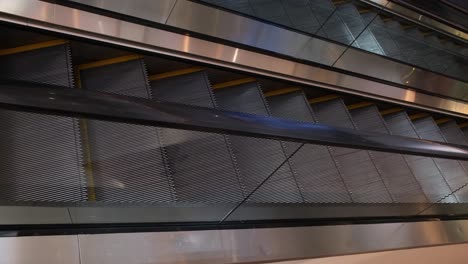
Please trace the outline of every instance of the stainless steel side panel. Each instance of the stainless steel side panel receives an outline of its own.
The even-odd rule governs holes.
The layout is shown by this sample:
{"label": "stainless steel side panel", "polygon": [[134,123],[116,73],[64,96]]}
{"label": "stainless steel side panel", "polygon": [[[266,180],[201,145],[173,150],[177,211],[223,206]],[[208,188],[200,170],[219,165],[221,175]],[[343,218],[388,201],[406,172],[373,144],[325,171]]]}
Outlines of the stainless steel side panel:
{"label": "stainless steel side panel", "polygon": [[166,264],[187,263],[245,263],[312,258],[408,248],[464,243],[468,242],[468,221],[433,221],[402,223],[323,226],[301,227],[217,230],[163,232],[98,234],[90,235],[41,236],[25,237],[0,237],[0,264],[18,264],[34,263],[41,264],[70,263],[93,264],[162,263]]}
{"label": "stainless steel side panel", "polygon": [[399,5],[390,1],[384,0],[360,0],[378,7],[384,7],[388,11],[392,13],[400,16],[406,19],[408,19],[414,22],[428,27],[439,32],[450,36],[455,37],[467,43],[468,39],[468,34],[462,31],[445,24],[416,12],[405,7]]}
{"label": "stainless steel side panel", "polygon": [[127,14],[135,14],[137,18],[153,21],[159,23],[166,23],[170,13],[174,6],[177,0],[161,0],[153,1],[141,0],[123,1],[115,0],[111,1],[101,0],[73,0],[73,2],[92,6],[118,13]]}
{"label": "stainless steel side panel", "polygon": [[[69,34],[155,53],[163,54],[250,72],[307,85],[320,86],[329,89],[377,99],[465,118],[468,116],[468,103],[439,97],[340,73],[263,54],[199,39],[185,35],[177,34],[83,11],[36,0],[0,0],[0,6],[1,20],[62,33]],[[437,91],[445,91],[451,95],[450,87],[466,87],[465,83],[453,84],[453,80],[445,78],[442,83],[433,83],[434,87],[443,87]],[[360,69],[371,73],[384,72],[388,75],[388,70],[366,70],[354,63],[347,63],[345,59],[340,64],[344,68]],[[393,74],[392,80],[407,80],[401,76],[405,71],[396,69],[397,73]],[[245,39],[254,36],[260,32],[245,32]],[[269,39],[269,45],[278,41],[281,37],[277,39]],[[182,12],[176,10],[176,4],[173,13]],[[39,14],[42,9],[45,15]],[[308,43],[305,39],[300,43]],[[279,47],[286,47],[282,43]],[[226,24],[236,26],[229,22]],[[169,18],[172,22],[175,18]]]}
{"label": "stainless steel side panel", "polygon": [[339,59],[336,63],[335,67],[356,72],[379,79],[386,80],[390,82],[403,84],[414,87],[424,87],[424,91],[430,92],[430,93],[443,95],[464,100],[468,100],[468,87],[465,83],[423,70],[389,60],[383,57],[379,57],[369,53],[364,53],[354,49],[348,49]]}
{"label": "stainless steel side panel", "polygon": [[0,263],[3,264],[66,264],[80,264],[78,241],[77,235],[71,235],[69,236],[51,236],[19,237],[4,237],[0,238]]}
{"label": "stainless steel side panel", "polygon": [[211,8],[194,2],[182,0],[177,2],[168,20],[167,25],[192,31],[250,46],[289,56],[327,65],[332,65],[340,55],[345,50],[345,46],[339,45],[281,28],[264,23],[228,12]]}
{"label": "stainless steel side panel", "polygon": [[467,242],[468,225],[466,221],[458,221],[442,222],[434,221],[432,222],[380,224],[305,227],[287,228],[194,231],[147,233],[86,235],[79,235],[81,255],[81,263],[85,264],[104,263],[121,264],[134,263],[238,263],[311,258],[405,248]]}

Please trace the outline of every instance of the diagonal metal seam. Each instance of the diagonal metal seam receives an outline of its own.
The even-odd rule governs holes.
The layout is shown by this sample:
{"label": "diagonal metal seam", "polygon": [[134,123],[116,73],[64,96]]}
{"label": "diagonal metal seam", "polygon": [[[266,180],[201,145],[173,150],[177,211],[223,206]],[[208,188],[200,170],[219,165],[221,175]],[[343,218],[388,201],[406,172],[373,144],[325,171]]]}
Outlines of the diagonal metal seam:
{"label": "diagonal metal seam", "polygon": [[280,164],[255,188],[240,202],[227,213],[219,222],[219,224],[221,224],[225,222],[233,213],[237,211],[237,209],[241,207],[249,198],[266,183],[275,173],[293,157],[305,144],[306,143],[302,143],[297,149],[284,159],[284,161]]}
{"label": "diagonal metal seam", "polygon": [[82,117],[154,126],[166,127],[207,132],[231,134],[313,144],[325,145],[399,153],[463,160],[468,160],[468,147],[445,143],[384,134],[366,132],[343,128],[338,128],[319,124],[299,122],[278,118],[241,113],[165,102],[151,101],[144,99],[87,90],[67,89],[61,87],[24,82],[12,81],[0,81],[0,107],[10,109],[51,114]]}
{"label": "diagonal metal seam", "polygon": [[389,2],[387,2],[387,4],[386,4],[380,8],[378,10],[373,18],[368,22],[360,33],[355,37],[351,43],[347,45],[345,49],[332,64],[331,66],[334,67],[337,62],[344,56],[349,49],[356,41],[367,29],[375,20],[383,11],[386,8]]}

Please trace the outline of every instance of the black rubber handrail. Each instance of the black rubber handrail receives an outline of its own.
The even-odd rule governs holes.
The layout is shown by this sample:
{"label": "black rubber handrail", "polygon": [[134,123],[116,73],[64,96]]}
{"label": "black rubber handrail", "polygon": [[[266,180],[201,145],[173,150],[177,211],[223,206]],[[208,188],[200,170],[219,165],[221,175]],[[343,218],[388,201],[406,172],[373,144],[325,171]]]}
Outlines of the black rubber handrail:
{"label": "black rubber handrail", "polygon": [[462,160],[468,160],[468,147],[413,138],[361,131],[318,124],[294,121],[278,118],[205,108],[118,95],[79,89],[75,89],[14,81],[0,81],[0,108],[89,118],[146,125],[207,132],[222,133],[297,142],[399,153]]}

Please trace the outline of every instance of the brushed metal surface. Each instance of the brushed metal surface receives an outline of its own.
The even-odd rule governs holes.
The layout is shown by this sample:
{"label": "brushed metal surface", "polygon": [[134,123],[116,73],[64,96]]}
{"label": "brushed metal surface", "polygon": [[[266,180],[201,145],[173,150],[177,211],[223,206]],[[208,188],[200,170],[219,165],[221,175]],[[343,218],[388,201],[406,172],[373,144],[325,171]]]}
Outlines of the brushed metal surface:
{"label": "brushed metal surface", "polygon": [[345,50],[345,46],[336,44],[281,28],[228,12],[212,8],[204,5],[189,1],[182,0],[177,2],[168,20],[167,25],[192,31],[250,46],[289,56],[327,65],[332,65]]}
{"label": "brushed metal surface", "polygon": [[440,22],[429,17],[397,4],[390,1],[384,0],[360,0],[362,1],[384,9],[394,14],[417,23],[428,27],[434,30],[466,42],[468,41],[468,34],[462,31]]}
{"label": "brushed metal surface", "polygon": [[0,104],[5,107],[21,110],[37,111],[82,117],[81,116],[111,121],[118,121],[144,125],[165,127],[208,132],[222,133],[315,144],[409,154],[452,159],[468,160],[468,147],[398,136],[360,131],[348,128],[301,122],[265,116],[184,105],[175,103],[152,101],[146,99],[79,89],[66,89],[22,82],[11,81],[0,83]]}
{"label": "brushed metal surface", "polygon": [[467,83],[452,79],[417,68],[399,63],[370,53],[364,53],[355,49],[348,49],[339,59],[334,66],[343,69],[395,83],[404,84],[412,87],[419,88],[423,87],[423,91],[464,100],[468,100],[468,87]]}
{"label": "brushed metal surface", "polygon": [[[467,83],[424,70],[393,61],[381,56],[364,52],[357,49],[348,49],[344,46],[278,27],[242,16],[186,0],[179,0],[175,5],[167,21],[167,25],[246,45],[299,59],[327,65],[370,76],[403,85],[418,88],[433,93],[464,100],[468,99],[464,90],[468,89]],[[140,13],[144,14],[145,10],[140,11],[136,8],[131,10],[122,10],[122,14],[138,17]],[[148,20],[155,22],[159,22],[159,17],[155,16]],[[96,7],[102,7],[92,2],[86,4]],[[94,21],[87,18],[85,21]],[[338,58],[339,62],[333,65]],[[118,6],[118,2],[113,5]]]}
{"label": "brushed metal surface", "polygon": [[33,263],[38,264],[80,264],[78,241],[78,237],[75,235],[71,235],[67,236],[46,236],[24,237],[0,237],[0,264],[29,264]]}
{"label": "brushed metal surface", "polygon": [[[98,15],[79,10],[47,3],[41,3],[55,9],[53,21],[43,19],[29,20],[28,12],[37,12],[38,10],[29,10],[6,8],[12,5],[10,0],[0,0],[0,13],[4,13],[1,20],[17,23],[25,23],[32,27],[91,39],[159,54],[167,55],[244,71],[307,85],[319,86],[329,89],[410,106],[422,109],[466,118],[468,114],[468,104],[454,100],[435,96],[373,81],[296,62],[199,39],[185,35],[177,34],[124,21]],[[14,3],[26,8],[38,0],[18,0]],[[356,68],[355,64],[349,66]]]}
{"label": "brushed metal surface", "polygon": [[468,222],[462,221],[429,221],[425,222],[355,225],[323,226],[287,228],[220,230],[190,231],[151,233],[110,234],[88,235],[79,235],[81,259],[81,263],[85,264],[98,263],[191,263],[237,263],[288,260],[292,259],[311,258],[405,248],[439,245],[450,243],[460,243],[467,242]]}
{"label": "brushed metal surface", "polygon": [[125,14],[136,14],[138,18],[153,21],[159,23],[166,23],[170,13],[176,2],[176,0],[164,0],[152,1],[142,0],[122,1],[116,0],[112,1],[100,0],[72,0],[69,2],[75,2],[81,4],[88,5],[99,8],[104,10],[108,10],[113,12]]}

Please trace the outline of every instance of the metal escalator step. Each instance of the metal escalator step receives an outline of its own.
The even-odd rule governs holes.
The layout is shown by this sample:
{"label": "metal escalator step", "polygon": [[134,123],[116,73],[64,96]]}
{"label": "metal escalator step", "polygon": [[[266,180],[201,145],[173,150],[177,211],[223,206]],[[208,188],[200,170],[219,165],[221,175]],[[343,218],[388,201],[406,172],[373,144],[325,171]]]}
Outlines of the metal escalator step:
{"label": "metal escalator step", "polygon": [[[238,136],[230,136],[233,150],[238,163],[243,182],[247,192],[250,193],[287,158],[282,144],[278,141]],[[268,110],[258,83],[254,82],[250,82],[221,89],[215,89],[215,94],[219,107],[224,110],[242,112],[260,115],[269,115]],[[285,163],[267,182],[252,195],[249,201],[254,202],[297,203],[304,201],[297,183],[295,176],[291,170],[289,163]]]}
{"label": "metal escalator step", "polygon": [[[86,182],[83,165],[80,142],[80,137],[77,120],[73,118],[55,116],[4,110],[0,110],[0,121],[2,125],[0,132],[0,152],[3,158],[0,162],[0,199],[10,201],[59,202],[75,202],[86,201],[87,197]],[[17,80],[70,87],[74,86],[71,71],[69,46],[62,44],[38,49],[28,50],[18,53],[0,56],[0,80]]]}
{"label": "metal escalator step", "polygon": [[[403,155],[397,154],[373,151],[369,151],[377,169],[388,187],[390,193],[396,202],[405,203],[409,203],[428,202],[420,185],[415,177]],[[361,130],[372,132],[388,134],[390,133],[376,106],[369,106],[360,108],[350,111],[352,117],[358,129]]]}
{"label": "metal escalator step", "polygon": [[[307,144],[291,158],[291,165],[297,175],[297,180],[302,189],[302,193],[306,202],[315,203],[334,203],[351,202],[352,200],[335,161],[331,155],[330,150],[327,146],[323,146]],[[309,122],[315,122],[315,119],[307,101],[302,91],[298,91],[290,93],[267,97],[267,100],[273,116],[300,121]],[[288,156],[294,150],[298,148],[300,144],[291,142],[284,142]]]}
{"label": "metal escalator step", "polygon": [[[468,173],[462,165],[460,161],[436,158],[435,161],[441,170],[444,174],[447,181],[452,191],[457,189],[468,182]],[[442,142],[447,142],[439,128],[432,117],[428,116],[429,117],[420,118],[412,121],[415,127],[417,132],[422,139],[432,140]],[[468,189],[462,189],[456,192],[457,197],[460,202],[468,202]]]}
{"label": "metal escalator step", "polygon": [[[408,155],[404,155],[415,176],[419,182],[425,194],[431,202],[438,202],[443,197],[452,192],[446,180],[444,172],[440,170],[434,159],[427,157]],[[395,135],[410,137],[415,138],[419,138],[414,126],[411,122],[406,112],[399,111],[401,112],[395,112],[384,116],[384,119],[391,133]],[[454,196],[450,196],[441,201],[444,203],[450,203],[457,202],[457,200]]]}
{"label": "metal escalator step", "polygon": [[[97,201],[110,202],[170,202],[176,199],[165,158],[165,150],[160,144],[157,128],[145,126],[94,120],[85,120],[81,125],[86,127],[88,140],[89,158],[91,162],[90,168],[94,182]],[[80,72],[81,85],[83,89],[112,93],[150,99],[150,92],[144,65],[142,59],[134,59],[128,61],[97,67],[88,68]]]}
{"label": "metal escalator step", "polygon": [[[439,125],[439,127],[444,136],[448,143],[463,145],[468,145],[468,139],[466,135],[464,134],[462,130],[454,120],[451,120]],[[468,161],[461,161],[461,162],[466,172],[468,169]]]}
{"label": "metal escalator step", "polygon": [[[387,188],[368,151],[345,148],[331,147],[332,154],[337,162],[344,179],[353,197],[353,202],[372,203],[388,203],[393,201]],[[312,104],[312,108],[317,118],[317,122],[338,127],[354,128],[353,122],[341,98],[339,98],[315,104]]]}
{"label": "metal escalator step", "polygon": [[[161,128],[160,133],[162,142],[167,152],[172,176],[179,201],[212,203],[227,202],[239,202],[244,198],[243,189],[239,178],[237,166],[230,147],[229,138],[225,135],[173,129]],[[157,80],[150,82],[153,95],[153,99],[204,107],[214,108],[215,104],[211,88],[205,72],[199,71],[191,73]]]}

